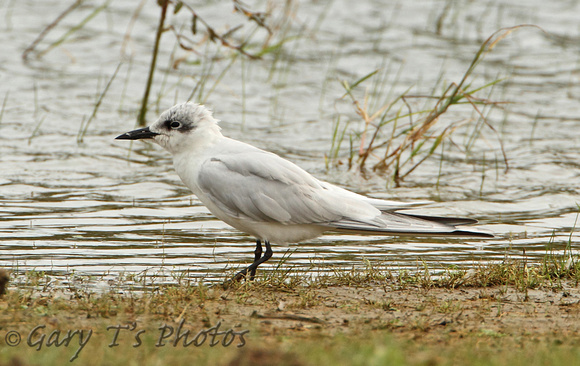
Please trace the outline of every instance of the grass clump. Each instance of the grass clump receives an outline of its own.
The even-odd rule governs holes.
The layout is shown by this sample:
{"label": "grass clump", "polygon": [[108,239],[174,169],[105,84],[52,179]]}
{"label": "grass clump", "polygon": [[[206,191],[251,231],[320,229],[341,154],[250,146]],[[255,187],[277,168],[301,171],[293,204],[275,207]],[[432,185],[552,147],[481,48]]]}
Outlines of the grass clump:
{"label": "grass clump", "polygon": [[511,287],[523,293],[529,289],[546,288],[557,290],[569,286],[577,286],[580,282],[580,258],[567,250],[563,254],[558,254],[550,252],[546,254],[540,264],[529,264],[526,258],[513,258],[506,255],[502,261],[489,263],[477,263],[471,268],[460,268],[454,265],[443,269],[432,269],[424,262],[420,260],[417,270],[396,270],[388,263],[380,263],[365,261],[365,266],[348,268],[319,264],[309,269],[284,268],[283,261],[273,270],[269,271],[264,268],[258,273],[257,280],[229,284],[233,292],[272,291],[294,292],[298,289],[314,289],[334,287],[380,287],[396,290],[406,290],[413,287],[418,287],[423,289],[438,288],[452,289],[473,288]]}
{"label": "grass clump", "polygon": [[[356,113],[362,118],[362,127],[352,132],[348,140],[349,149],[348,158],[348,168],[355,166],[364,173],[368,169],[383,174],[387,174],[396,186],[439,150],[443,157],[443,147],[446,140],[451,142],[451,136],[458,128],[464,128],[469,137],[464,148],[467,155],[473,146],[476,139],[482,135],[481,131],[485,126],[495,135],[498,140],[506,171],[509,167],[507,157],[498,133],[486,117],[487,111],[500,103],[478,95],[492,88],[503,80],[497,79],[480,86],[473,86],[470,81],[478,64],[498,43],[513,31],[524,26],[517,26],[509,28],[501,29],[490,36],[480,47],[460,81],[443,88],[440,94],[434,91],[432,95],[414,95],[410,93],[410,88],[395,98],[388,97],[381,101],[386,76],[379,68],[351,83],[345,80],[341,82],[345,92],[341,99],[348,98],[352,103]],[[466,121],[445,123],[441,120],[450,108],[459,105],[469,105],[479,118],[473,131],[468,133]],[[333,163],[338,163],[339,150],[347,136],[346,131],[349,123],[342,124],[338,116],[334,124],[331,148],[327,156],[327,167]],[[361,98],[358,88],[370,81],[374,81]],[[415,110],[412,100],[426,100],[426,105]]]}

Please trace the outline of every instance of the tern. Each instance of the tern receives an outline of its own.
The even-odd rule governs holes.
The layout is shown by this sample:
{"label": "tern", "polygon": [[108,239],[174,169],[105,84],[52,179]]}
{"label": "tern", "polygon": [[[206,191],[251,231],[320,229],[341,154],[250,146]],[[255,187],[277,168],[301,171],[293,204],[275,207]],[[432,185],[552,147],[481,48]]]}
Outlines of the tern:
{"label": "tern", "polygon": [[[257,238],[253,263],[235,275],[231,280],[238,281],[247,276],[253,280],[257,267],[272,257],[271,243],[286,245],[314,238],[328,231],[346,232],[355,234],[469,237],[489,238],[494,236],[489,233],[465,229],[459,226],[474,224],[476,220],[468,218],[440,217],[398,212],[416,205],[367,197],[317,179],[295,164],[275,154],[236,140],[223,136],[216,120],[205,106],[190,101],[174,106],[161,114],[158,120],[150,126],[125,133],[115,138],[127,140],[151,139],[172,154],[175,170],[183,182],[216,217],[233,227]],[[267,250],[262,252],[262,241]]]}

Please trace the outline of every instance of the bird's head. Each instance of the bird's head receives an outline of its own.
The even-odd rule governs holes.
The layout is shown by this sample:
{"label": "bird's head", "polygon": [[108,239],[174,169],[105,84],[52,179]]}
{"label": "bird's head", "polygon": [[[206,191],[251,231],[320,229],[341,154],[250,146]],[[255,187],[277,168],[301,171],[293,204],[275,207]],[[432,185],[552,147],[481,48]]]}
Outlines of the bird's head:
{"label": "bird's head", "polygon": [[202,105],[191,102],[180,103],[162,113],[157,121],[148,127],[135,130],[120,135],[115,139],[126,139],[130,140],[145,139],[152,139],[161,146],[173,154],[178,153],[207,142],[214,138],[221,135],[219,126],[209,110]]}

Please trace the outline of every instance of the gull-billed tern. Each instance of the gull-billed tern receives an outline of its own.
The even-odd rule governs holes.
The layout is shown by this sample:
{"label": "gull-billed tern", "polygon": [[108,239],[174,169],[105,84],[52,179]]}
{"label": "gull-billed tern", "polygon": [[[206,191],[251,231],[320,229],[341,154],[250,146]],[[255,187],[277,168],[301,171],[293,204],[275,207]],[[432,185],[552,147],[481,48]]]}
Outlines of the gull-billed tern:
{"label": "gull-billed tern", "polygon": [[[336,231],[360,234],[387,235],[492,237],[491,234],[463,229],[456,226],[477,223],[472,219],[437,217],[397,212],[416,205],[365,197],[317,179],[297,165],[274,154],[222,135],[218,122],[204,105],[187,102],[175,106],[162,113],[157,121],[150,126],[122,134],[116,139],[152,139],[172,154],[175,170],[183,182],[216,217],[237,229],[256,237],[255,259],[252,264],[234,276],[233,280],[240,280],[248,274],[253,278],[258,266],[272,257],[271,243],[282,244],[294,243],[317,237],[327,231]],[[267,250],[262,257],[262,240]]]}

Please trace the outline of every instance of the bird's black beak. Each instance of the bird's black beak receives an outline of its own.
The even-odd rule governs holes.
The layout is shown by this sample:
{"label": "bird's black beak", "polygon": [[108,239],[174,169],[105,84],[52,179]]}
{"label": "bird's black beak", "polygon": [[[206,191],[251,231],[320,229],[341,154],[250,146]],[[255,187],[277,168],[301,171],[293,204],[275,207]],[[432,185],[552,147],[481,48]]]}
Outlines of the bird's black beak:
{"label": "bird's black beak", "polygon": [[117,136],[116,139],[136,140],[139,139],[150,139],[159,134],[151,131],[148,126],[147,128],[143,128],[124,133],[124,134]]}

